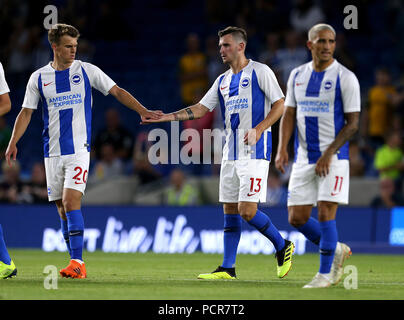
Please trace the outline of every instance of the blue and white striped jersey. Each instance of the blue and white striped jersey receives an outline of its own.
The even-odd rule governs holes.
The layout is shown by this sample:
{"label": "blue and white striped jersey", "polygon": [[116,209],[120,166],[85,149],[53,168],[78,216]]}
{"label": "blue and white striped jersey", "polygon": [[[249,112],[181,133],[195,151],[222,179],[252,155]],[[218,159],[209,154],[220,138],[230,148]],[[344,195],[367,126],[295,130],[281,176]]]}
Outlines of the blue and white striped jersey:
{"label": "blue and white striped jersey", "polygon": [[212,86],[200,102],[203,105],[212,111],[215,107],[220,106],[226,133],[226,139],[223,151],[223,160],[260,159],[271,159],[272,144],[271,127],[264,132],[255,146],[246,146],[243,141],[244,136],[247,131],[257,126],[267,115],[270,111],[273,103],[284,97],[283,93],[272,70],[267,65],[250,60],[248,65],[238,73],[234,74],[230,69],[218,77]]}
{"label": "blue and white striped jersey", "polygon": [[[322,72],[316,72],[313,68],[312,61],[295,68],[290,74],[287,86],[287,93],[285,103],[286,107],[296,107],[297,134],[298,139],[295,138],[295,162],[315,164],[322,154],[335,139],[339,132],[345,124],[344,113],[360,112],[360,92],[359,83],[353,72],[352,72],[335,60],[334,62]],[[338,159],[349,159],[349,145],[348,142],[337,152]]]}
{"label": "blue and white striped jersey", "polygon": [[74,154],[90,151],[91,135],[92,87],[107,95],[109,91],[116,83],[97,67],[91,64],[75,60],[69,68],[62,71],[58,71],[53,68],[50,63],[34,72],[30,78],[26,90],[24,101],[22,107],[26,108],[37,109],[38,101],[42,101],[43,132],[44,156],[49,157]]}
{"label": "blue and white striped jersey", "polygon": [[3,67],[1,63],[0,64],[0,95],[10,92],[9,88],[6,81]]}

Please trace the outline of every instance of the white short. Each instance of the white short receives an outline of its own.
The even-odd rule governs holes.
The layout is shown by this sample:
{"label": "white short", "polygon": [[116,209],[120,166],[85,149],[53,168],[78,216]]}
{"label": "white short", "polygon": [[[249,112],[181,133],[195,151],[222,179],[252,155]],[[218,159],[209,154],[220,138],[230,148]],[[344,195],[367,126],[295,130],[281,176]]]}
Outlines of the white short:
{"label": "white short", "polygon": [[315,174],[315,164],[308,164],[294,163],[292,169],[289,182],[288,193],[288,206],[301,205],[317,205],[317,201],[325,201],[334,202],[342,204],[348,204],[349,192],[349,160],[339,160],[335,157],[331,162],[329,174],[325,177],[320,177]]}
{"label": "white short", "polygon": [[270,162],[263,159],[249,159],[247,160],[222,160],[220,176],[219,197],[219,201],[223,203],[237,203],[242,201],[249,202],[266,202],[268,171]]}
{"label": "white short", "polygon": [[79,191],[84,194],[85,189],[88,176],[90,157],[90,153],[86,152],[84,153],[53,157],[45,158],[45,165],[48,195],[49,202],[62,199],[63,191],[64,188],[74,189]]}

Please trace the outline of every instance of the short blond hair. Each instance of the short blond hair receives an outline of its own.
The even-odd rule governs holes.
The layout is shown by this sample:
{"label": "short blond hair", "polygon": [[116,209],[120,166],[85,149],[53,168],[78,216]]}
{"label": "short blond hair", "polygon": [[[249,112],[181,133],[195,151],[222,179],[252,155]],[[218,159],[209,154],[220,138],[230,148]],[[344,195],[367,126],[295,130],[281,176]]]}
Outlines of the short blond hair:
{"label": "short blond hair", "polygon": [[319,32],[323,30],[330,30],[334,35],[335,38],[336,34],[335,30],[331,25],[323,23],[321,23],[313,26],[308,32],[308,40],[310,41],[314,41],[316,38]]}
{"label": "short blond hair", "polygon": [[58,45],[62,36],[66,35],[70,36],[74,38],[79,38],[80,34],[78,30],[73,26],[66,24],[59,23],[54,25],[49,29],[48,34],[48,40],[51,45],[54,43]]}

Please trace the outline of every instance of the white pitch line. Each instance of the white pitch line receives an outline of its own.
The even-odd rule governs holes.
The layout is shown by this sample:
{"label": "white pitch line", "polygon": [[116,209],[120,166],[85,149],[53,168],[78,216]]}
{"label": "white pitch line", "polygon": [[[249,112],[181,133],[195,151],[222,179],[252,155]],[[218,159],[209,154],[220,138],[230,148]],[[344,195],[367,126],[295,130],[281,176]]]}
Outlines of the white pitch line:
{"label": "white pitch line", "polygon": [[[238,282],[259,283],[274,283],[281,284],[282,282],[290,284],[298,284],[307,283],[310,279],[306,281],[292,281],[278,280],[280,281],[274,280],[248,280],[238,279],[236,280],[221,280],[219,281],[232,282]],[[398,283],[376,282],[362,282],[358,281],[358,286],[363,286],[361,285],[370,286],[378,285],[387,286],[403,286],[404,288],[404,283]],[[152,279],[145,279],[143,280],[156,281],[162,281],[166,280],[171,281],[180,281],[211,282],[217,282],[217,280],[201,279],[178,279],[180,278],[174,279],[160,279],[158,280],[154,278]]]}

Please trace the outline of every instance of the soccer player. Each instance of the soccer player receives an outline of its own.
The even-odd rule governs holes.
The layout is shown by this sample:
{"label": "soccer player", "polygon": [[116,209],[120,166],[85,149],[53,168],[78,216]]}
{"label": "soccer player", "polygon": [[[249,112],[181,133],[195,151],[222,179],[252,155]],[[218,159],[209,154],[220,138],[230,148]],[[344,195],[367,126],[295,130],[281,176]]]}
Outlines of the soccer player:
{"label": "soccer player", "polygon": [[[320,268],[312,281],[303,288],[312,288],[327,287],[340,281],[342,274],[342,266],[345,259],[350,256],[351,251],[348,246],[337,241],[336,214],[339,203],[348,204],[349,182],[349,148],[348,141],[358,129],[360,106],[360,92],[358,80],[354,74],[335,60],[333,56],[336,44],[335,39],[336,34],[332,26],[325,24],[318,24],[309,29],[307,46],[311,52],[313,60],[292,70],[287,84],[286,107],[280,125],[280,139],[275,162],[278,169],[284,173],[284,167],[288,162],[287,144],[295,131],[295,157],[289,182],[288,206],[289,222],[320,248]],[[312,205],[318,206],[318,220],[311,217]]]}
{"label": "soccer player", "polygon": [[150,111],[141,104],[129,93],[120,87],[98,67],[75,59],[78,41],[80,34],[75,27],[64,24],[56,24],[48,31],[48,37],[55,59],[33,73],[28,82],[22,108],[15,122],[13,132],[6,153],[6,158],[9,163],[11,158],[15,160],[17,155],[17,143],[24,133],[40,100],[43,106],[43,148],[49,201],[54,201],[60,216],[61,228],[71,258],[69,266],[60,271],[61,277],[86,278],[86,269],[82,258],[84,222],[81,210],[81,201],[85,190],[88,174],[90,155],[92,98],[91,89],[94,88],[106,95],[111,94],[121,103],[127,107],[139,113],[143,117],[157,119],[161,116],[161,111]]}
{"label": "soccer player", "polygon": [[272,242],[276,250],[277,264],[277,276],[283,278],[290,270],[294,244],[282,237],[267,215],[258,209],[257,202],[264,202],[266,198],[267,179],[272,150],[271,127],[282,115],[284,107],[284,96],[271,69],[265,65],[246,58],[245,53],[247,38],[245,30],[235,27],[229,27],[218,32],[220,52],[223,62],[231,68],[219,76],[206,94],[199,103],[173,113],[165,114],[158,120],[143,120],[144,123],[168,121],[177,121],[197,119],[202,117],[217,106],[221,108],[226,134],[226,140],[224,145],[220,176],[219,201],[223,203],[224,217],[224,253],[223,262],[214,272],[198,275],[200,279],[236,279],[235,266],[237,250],[241,234],[242,218],[258,230]]}
{"label": "soccer player", "polygon": [[[4,241],[3,230],[0,223],[0,278],[4,279],[6,278],[10,278],[16,275],[17,271],[16,267],[14,263],[10,257]],[[2,116],[11,110],[11,103],[8,92],[10,91],[5,78],[4,71],[2,64],[0,62],[0,116]]]}

